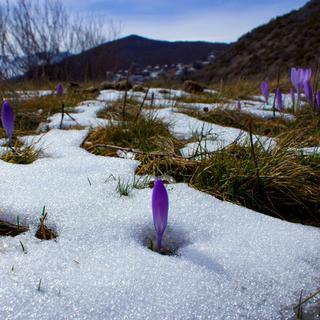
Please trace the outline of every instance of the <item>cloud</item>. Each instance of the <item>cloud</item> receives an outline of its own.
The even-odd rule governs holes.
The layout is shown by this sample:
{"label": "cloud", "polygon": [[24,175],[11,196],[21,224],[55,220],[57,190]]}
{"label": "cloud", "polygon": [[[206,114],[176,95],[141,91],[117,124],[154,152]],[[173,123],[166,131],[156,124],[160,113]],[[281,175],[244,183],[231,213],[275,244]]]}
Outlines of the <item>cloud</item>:
{"label": "cloud", "polygon": [[245,0],[142,0],[61,0],[70,12],[87,14],[92,13],[97,16],[106,20],[112,19],[122,23],[123,29],[123,35],[134,34],[138,34],[152,38],[168,40],[196,40],[219,41],[234,41],[242,35],[255,27],[267,22],[272,18],[298,8],[305,4],[307,0]]}
{"label": "cloud", "polygon": [[[238,10],[239,1],[226,1],[216,6],[214,10],[205,10],[201,7],[196,10],[187,10],[187,8],[174,16],[166,15],[150,16],[146,15],[128,16],[123,21],[124,33],[125,35],[134,33],[152,38],[167,40],[200,40],[225,42],[231,42],[236,40],[241,36],[259,25],[269,22],[269,20],[277,15],[283,14],[295,8],[293,7],[285,7],[279,6],[279,2],[273,4],[270,2],[266,6],[256,4],[244,10]],[[300,5],[304,3],[304,1],[300,1]]]}

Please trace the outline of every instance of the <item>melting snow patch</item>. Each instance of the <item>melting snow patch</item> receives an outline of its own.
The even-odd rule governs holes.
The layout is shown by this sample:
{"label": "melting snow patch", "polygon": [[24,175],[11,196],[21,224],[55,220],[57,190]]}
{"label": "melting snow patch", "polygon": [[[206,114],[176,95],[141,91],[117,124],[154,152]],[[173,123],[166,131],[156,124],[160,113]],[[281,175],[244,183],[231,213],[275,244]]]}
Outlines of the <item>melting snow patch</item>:
{"label": "melting snow patch", "polygon": [[303,155],[309,156],[312,155],[320,155],[320,147],[306,147],[302,148],[298,148],[297,151],[298,152],[302,154]]}
{"label": "melting snow patch", "polygon": [[55,92],[51,90],[44,90],[32,91],[26,90],[28,91],[18,91],[14,92],[19,96],[19,99],[27,100],[36,97],[42,97],[46,96],[51,95]]}
{"label": "melting snow patch", "polygon": [[[235,142],[238,143],[243,144],[249,141],[249,134],[246,132],[239,129],[221,126],[202,121],[178,112],[174,109],[161,109],[156,111],[144,111],[148,114],[156,114],[157,117],[170,124],[170,129],[173,135],[179,139],[187,139],[195,138],[202,142],[195,142],[187,144],[181,151],[182,155],[185,157],[189,157],[193,156],[195,152],[201,150],[204,152],[211,152],[219,150]],[[276,146],[276,142],[272,138],[254,135],[253,138],[254,143],[259,142],[266,149],[272,148]]]}
{"label": "melting snow patch", "polygon": [[[30,231],[13,238],[0,238],[0,268],[2,277],[0,291],[0,319],[141,319],[290,319],[302,288],[307,292],[315,290],[319,282],[320,267],[320,230],[315,228],[284,222],[220,200],[195,190],[184,184],[174,184],[167,187],[170,201],[169,228],[164,241],[176,240],[177,256],[162,256],[147,249],[142,243],[153,231],[151,212],[151,189],[132,190],[128,197],[120,197],[116,190],[118,180],[132,181],[138,162],[134,160],[95,156],[79,147],[89,130],[71,130],[67,131],[52,129],[41,137],[41,146],[46,152],[46,156],[25,167],[0,161],[1,209],[27,217],[33,231],[38,223],[42,207],[46,206],[50,221],[56,226],[59,237],[54,241],[42,242]],[[190,137],[194,131],[215,130],[213,126],[192,118],[165,109],[158,112],[169,121],[174,120],[173,131],[177,136]],[[101,105],[97,102],[82,105],[82,116],[94,120],[94,115]],[[232,141],[234,129],[223,128]],[[20,242],[26,247],[27,255],[22,252]]]}
{"label": "melting snow patch", "polygon": [[[62,124],[62,128],[70,128],[75,126],[88,127],[105,127],[109,125],[109,121],[105,119],[100,119],[96,117],[97,113],[107,107],[105,103],[97,101],[85,101],[75,108],[76,113],[72,113],[66,114],[65,112]],[[61,121],[61,112],[48,118],[49,122],[48,126],[50,129],[55,128],[59,128]]]}

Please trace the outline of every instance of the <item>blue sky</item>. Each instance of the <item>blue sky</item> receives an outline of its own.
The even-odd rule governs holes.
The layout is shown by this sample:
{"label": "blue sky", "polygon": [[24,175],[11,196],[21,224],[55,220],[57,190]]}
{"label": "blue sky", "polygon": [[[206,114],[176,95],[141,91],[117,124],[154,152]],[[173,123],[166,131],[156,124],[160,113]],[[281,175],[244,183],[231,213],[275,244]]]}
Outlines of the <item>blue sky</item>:
{"label": "blue sky", "polygon": [[267,22],[272,18],[281,15],[304,5],[308,1],[304,0],[64,0],[64,4],[73,12],[77,11],[83,13],[93,13],[108,20],[111,19],[122,24],[122,35],[136,34],[156,39],[171,40],[195,40],[218,41],[234,41],[243,34],[255,27]]}

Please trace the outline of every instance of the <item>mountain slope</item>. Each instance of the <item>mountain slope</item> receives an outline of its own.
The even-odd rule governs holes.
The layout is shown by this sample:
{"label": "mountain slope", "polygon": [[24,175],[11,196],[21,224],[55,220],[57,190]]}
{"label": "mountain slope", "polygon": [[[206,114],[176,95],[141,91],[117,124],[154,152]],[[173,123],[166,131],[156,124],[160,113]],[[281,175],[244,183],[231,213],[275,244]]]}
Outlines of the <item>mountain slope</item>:
{"label": "mountain slope", "polygon": [[267,24],[257,28],[246,34],[242,37],[228,50],[212,63],[202,70],[196,77],[200,79],[217,81],[221,79],[232,79],[242,77],[242,78],[255,76],[264,77],[276,77],[278,72],[287,73],[290,66],[312,66],[319,62],[320,54],[320,0],[311,0],[303,7],[290,13],[272,20]]}
{"label": "mountain slope", "polygon": [[[229,45],[221,43],[195,42],[173,42],[152,40],[133,35],[104,44],[80,54],[67,58],[60,63],[45,69],[45,72],[49,77],[54,78],[78,80],[105,79],[107,72],[116,72],[122,69],[127,69],[131,66],[141,69],[150,65],[154,66],[159,65],[168,65],[182,63],[192,63],[198,60],[206,60],[208,56],[212,53],[217,56],[227,49]],[[34,71],[39,73],[39,70]]]}

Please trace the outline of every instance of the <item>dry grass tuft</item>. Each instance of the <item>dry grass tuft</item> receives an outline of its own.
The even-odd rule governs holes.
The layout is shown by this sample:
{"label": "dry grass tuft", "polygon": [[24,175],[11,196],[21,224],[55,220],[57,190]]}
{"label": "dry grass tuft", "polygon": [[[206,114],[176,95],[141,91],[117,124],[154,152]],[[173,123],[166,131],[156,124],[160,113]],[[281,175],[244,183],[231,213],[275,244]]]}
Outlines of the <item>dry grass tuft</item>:
{"label": "dry grass tuft", "polygon": [[221,103],[226,103],[227,101],[228,100],[223,97],[222,97],[217,93],[209,93],[203,92],[205,93],[197,94],[193,94],[189,96],[175,98],[175,100],[179,106],[179,102],[186,103],[204,103],[208,104]]}
{"label": "dry grass tuft", "polygon": [[116,146],[123,148],[129,148],[137,150],[143,153],[154,152],[164,152],[174,154],[177,152],[182,144],[171,135],[167,125],[152,116],[144,117],[140,116],[137,121],[128,121],[117,124],[113,124],[106,128],[100,128],[91,132],[88,137],[84,146],[85,149],[97,155],[112,156],[116,156],[116,148],[108,148],[107,145]]}
{"label": "dry grass tuft", "polygon": [[9,149],[2,155],[1,160],[2,160],[9,163],[20,164],[30,164],[37,160],[40,156],[40,151],[35,149],[31,146],[27,146],[29,147]]}
{"label": "dry grass tuft", "polygon": [[0,220],[0,236],[9,236],[14,237],[29,230],[29,228],[25,226],[21,226],[17,220],[17,224],[13,224],[5,221]]}
{"label": "dry grass tuft", "polygon": [[36,232],[35,237],[42,240],[50,240],[54,239],[58,237],[57,233],[53,230],[47,227],[46,222],[47,217],[47,213],[45,207],[43,207],[43,210],[40,219],[40,223]]}
{"label": "dry grass tuft", "polygon": [[[265,214],[290,221],[313,225],[320,226],[320,157],[314,158],[312,162],[307,161],[295,152],[288,152],[292,145],[282,146],[274,150],[265,150],[256,143],[253,148],[249,145],[242,147],[235,145],[219,152],[214,153],[209,157],[200,161],[157,157],[151,159],[147,157],[139,158],[141,164],[136,174],[171,175],[178,182],[186,182],[197,189],[215,196],[222,200],[230,201]],[[254,150],[254,159],[251,151]]]}
{"label": "dry grass tuft", "polygon": [[293,146],[298,147],[311,147],[320,146],[320,114],[313,114],[308,110],[301,112],[297,115],[297,120],[290,123],[287,129],[283,131],[279,137],[279,140],[283,140],[287,143],[290,142]]}
{"label": "dry grass tuft", "polygon": [[[123,100],[118,100],[113,103],[111,107],[104,109],[99,112],[98,111],[97,117],[106,119],[111,120],[118,120],[118,121],[122,120]],[[136,117],[139,112],[139,108],[141,104],[137,101],[133,99],[128,99],[126,102],[126,110],[125,117],[126,121],[133,121],[137,118]]]}
{"label": "dry grass tuft", "polygon": [[189,183],[199,189],[214,195],[221,199],[231,201],[260,212],[291,221],[320,226],[320,167],[316,168],[301,162],[299,156],[295,153],[288,152],[288,148],[283,147],[267,151],[255,144],[254,150],[256,159],[256,164],[253,158],[249,147],[234,147],[230,150],[215,153],[209,159],[202,161],[191,178]]}
{"label": "dry grass tuft", "polygon": [[137,169],[136,174],[141,175],[145,175],[147,174],[155,176],[170,176],[174,178],[178,182],[189,182],[190,178],[198,166],[199,162],[185,159],[166,156],[166,157],[146,155],[138,155],[137,159],[141,162]]}

